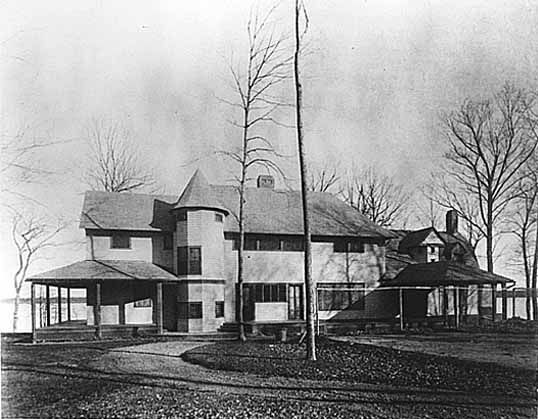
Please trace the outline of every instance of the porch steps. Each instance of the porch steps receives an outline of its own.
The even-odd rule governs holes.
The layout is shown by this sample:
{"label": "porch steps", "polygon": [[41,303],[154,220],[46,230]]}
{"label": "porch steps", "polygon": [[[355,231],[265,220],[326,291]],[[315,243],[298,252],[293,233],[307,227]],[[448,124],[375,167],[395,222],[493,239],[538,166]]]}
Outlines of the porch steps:
{"label": "porch steps", "polygon": [[200,341],[227,341],[236,340],[238,336],[237,332],[224,332],[219,331],[215,332],[188,332],[190,333],[182,332],[165,332],[162,336],[167,339],[173,340]]}
{"label": "porch steps", "polygon": [[234,322],[226,322],[222,324],[218,330],[218,332],[223,333],[233,333],[237,334],[238,332],[238,323]]}

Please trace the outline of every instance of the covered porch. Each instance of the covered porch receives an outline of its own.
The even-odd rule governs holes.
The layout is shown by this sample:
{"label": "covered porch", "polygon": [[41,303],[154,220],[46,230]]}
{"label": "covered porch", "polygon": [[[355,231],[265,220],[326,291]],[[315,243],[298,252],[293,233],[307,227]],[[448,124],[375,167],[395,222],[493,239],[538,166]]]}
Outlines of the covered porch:
{"label": "covered porch", "polygon": [[[142,261],[120,261],[86,260],[27,278],[31,283],[31,319],[32,341],[59,340],[100,339],[110,337],[122,337],[149,334],[163,334],[163,284],[178,283],[178,277],[151,263]],[[72,293],[73,289],[84,289],[86,294],[86,319],[72,318]],[[36,310],[36,289],[39,285],[45,290],[43,322],[37,327]],[[56,289],[55,298],[50,297],[52,288]],[[51,315],[54,310],[55,320]]]}
{"label": "covered porch", "polygon": [[[405,329],[409,324],[438,322],[447,327],[459,328],[461,324],[475,318],[478,323],[486,319],[494,322],[499,319],[506,320],[508,316],[508,289],[513,285],[515,281],[500,275],[490,273],[477,268],[450,261],[439,261],[441,262],[423,263],[409,265],[405,268],[394,278],[383,285],[384,289],[393,289],[397,294],[400,329]],[[500,290],[501,301],[500,314],[497,305],[497,298]],[[491,305],[483,304],[487,300],[491,300]]]}

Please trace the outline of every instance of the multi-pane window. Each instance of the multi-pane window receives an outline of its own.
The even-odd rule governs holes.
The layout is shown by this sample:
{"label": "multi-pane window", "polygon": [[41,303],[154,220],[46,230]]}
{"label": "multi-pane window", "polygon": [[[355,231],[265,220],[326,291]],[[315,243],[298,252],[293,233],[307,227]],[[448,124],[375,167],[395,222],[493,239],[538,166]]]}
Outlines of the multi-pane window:
{"label": "multi-pane window", "polygon": [[339,240],[334,242],[334,252],[348,253],[364,253],[364,242],[357,240]]}
{"label": "multi-pane window", "polygon": [[346,309],[353,310],[364,310],[364,300],[365,292],[363,283],[317,283],[318,293],[318,302],[320,311],[342,310]]}
{"label": "multi-pane window", "polygon": [[182,247],[178,247],[177,257],[178,275],[195,274],[193,275],[201,274],[201,247],[198,246],[194,247],[189,247],[186,246]]}
{"label": "multi-pane window", "polygon": [[171,234],[167,234],[163,236],[163,249],[166,250],[171,250],[173,246],[173,237]]}
{"label": "multi-pane window", "polygon": [[304,251],[304,239],[302,238],[287,238],[282,240],[281,241],[281,250],[286,251]]}
{"label": "multi-pane window", "polygon": [[138,300],[134,302],[134,306],[135,308],[152,307],[152,299],[150,298],[145,298],[147,299]]}
{"label": "multi-pane window", "polygon": [[286,284],[247,284],[246,287],[250,288],[250,292],[254,297],[255,302],[287,302],[286,291]]}
{"label": "multi-pane window", "polygon": [[[304,241],[302,237],[284,237],[275,235],[255,236],[246,235],[244,241],[244,250],[254,251],[252,250],[263,251],[304,251]],[[238,243],[238,239],[234,239],[233,246],[233,250],[237,250],[239,246]]]}
{"label": "multi-pane window", "polygon": [[187,221],[187,211],[179,211],[177,218],[178,221]]}
{"label": "multi-pane window", "polygon": [[115,234],[111,236],[110,245],[111,249],[130,249],[131,245],[130,236],[123,234]]}
{"label": "multi-pane window", "polygon": [[203,307],[202,302],[178,302],[178,314],[180,318],[185,319],[201,319],[203,316]]}
{"label": "multi-pane window", "polygon": [[220,318],[224,317],[224,301],[215,301],[215,318]]}
{"label": "multi-pane window", "polygon": [[215,221],[218,222],[222,223],[223,221],[223,215],[219,213],[215,213]]}

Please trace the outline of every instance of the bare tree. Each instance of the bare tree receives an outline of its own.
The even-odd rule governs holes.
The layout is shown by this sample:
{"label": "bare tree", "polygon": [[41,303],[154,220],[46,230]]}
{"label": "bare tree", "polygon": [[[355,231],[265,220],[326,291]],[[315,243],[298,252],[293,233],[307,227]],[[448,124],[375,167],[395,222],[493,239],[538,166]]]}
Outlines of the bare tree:
{"label": "bare tree", "polygon": [[117,123],[108,124],[94,120],[88,129],[88,139],[90,147],[89,165],[83,176],[85,183],[94,190],[101,190],[111,192],[132,192],[155,187],[156,182],[151,170],[144,165],[139,156],[138,150],[130,138],[129,133]]}
{"label": "bare tree", "polygon": [[13,134],[4,131],[0,136],[0,178],[2,182],[0,186],[0,193],[12,195],[26,200],[30,197],[23,194],[20,189],[21,185],[37,183],[54,174],[54,172],[46,167],[40,159],[41,152],[53,146],[69,142],[71,140],[56,140],[46,133],[39,136],[30,133],[36,128],[29,125],[24,125]]}
{"label": "bare tree", "polygon": [[410,197],[409,193],[402,185],[397,183],[392,177],[381,173],[373,167],[369,167],[362,170],[352,170],[347,178],[343,193],[344,199],[347,203],[369,218],[374,222],[385,227],[389,227],[399,220],[402,221],[403,217],[408,215],[406,213]]}
{"label": "bare tree", "polygon": [[518,186],[524,176],[523,167],[537,149],[537,120],[532,113],[535,102],[534,97],[526,91],[506,83],[501,90],[493,98],[481,101],[465,100],[459,109],[451,113],[445,118],[446,134],[449,148],[445,155],[441,173],[437,174],[432,181],[431,198],[444,207],[457,210],[460,215],[472,228],[476,237],[485,237],[486,243],[487,271],[494,272],[494,243],[498,226],[506,212],[507,207],[519,194]]}
{"label": "bare tree", "polygon": [[308,190],[316,192],[333,192],[337,195],[340,191],[338,186],[341,179],[337,165],[333,162],[326,161],[323,165],[319,166],[314,164],[310,164],[308,169],[309,175]]}
{"label": "bare tree", "polygon": [[514,203],[514,207],[508,222],[510,230],[517,238],[517,243],[515,249],[515,256],[517,265],[521,267],[524,273],[527,292],[526,295],[526,311],[527,319],[538,319],[538,304],[535,291],[537,284],[538,258],[538,156],[534,156],[528,163],[525,169],[526,177],[522,179],[518,186],[520,194]]}
{"label": "bare tree", "polygon": [[[300,67],[301,43],[308,29],[308,16],[304,5],[303,0],[295,0],[295,23],[294,27],[295,37],[294,66],[294,74],[296,105],[296,124],[298,147],[302,201],[304,233],[304,269],[306,313],[306,331],[307,359],[314,361],[316,360],[315,322],[316,302],[316,289],[312,275],[312,253],[310,223],[308,201],[308,172],[306,162],[306,156],[304,140],[303,119],[302,113],[303,109],[303,94],[300,76]],[[301,14],[305,19],[304,29],[301,31],[300,26]]]}
{"label": "bare tree", "polygon": [[241,130],[241,143],[236,149],[218,151],[218,153],[229,158],[240,165],[240,175],[234,177],[238,192],[239,202],[239,212],[236,216],[239,224],[237,281],[238,285],[237,306],[240,340],[246,340],[243,315],[244,297],[243,282],[244,272],[245,204],[246,200],[245,191],[246,185],[251,179],[251,170],[258,167],[285,177],[278,164],[278,159],[284,157],[277,152],[273,144],[264,133],[268,123],[282,125],[275,116],[277,111],[286,104],[275,91],[288,78],[292,57],[284,36],[277,34],[271,22],[275,7],[262,16],[257,11],[250,16],[247,24],[248,44],[248,53],[244,73],[238,66],[230,65],[230,70],[233,80],[233,88],[238,97],[237,101],[222,100],[227,104],[241,111],[241,122],[231,121],[231,124]]}
{"label": "bare tree", "polygon": [[66,228],[68,224],[61,222],[53,225],[36,216],[32,215],[24,216],[17,212],[12,219],[12,228],[11,233],[13,242],[16,248],[18,261],[16,270],[13,276],[13,282],[15,293],[13,323],[13,331],[17,331],[21,290],[27,275],[28,270],[39,254],[47,248],[60,245],[55,240],[60,232]]}

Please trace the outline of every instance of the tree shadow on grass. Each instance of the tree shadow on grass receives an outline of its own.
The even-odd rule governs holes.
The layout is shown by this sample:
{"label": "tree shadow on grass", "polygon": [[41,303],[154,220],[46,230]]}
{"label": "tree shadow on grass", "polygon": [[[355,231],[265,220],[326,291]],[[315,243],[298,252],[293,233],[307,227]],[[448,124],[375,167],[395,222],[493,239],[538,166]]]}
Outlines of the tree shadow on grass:
{"label": "tree shadow on grass", "polygon": [[[208,387],[207,391],[221,387],[234,389],[238,393],[260,398],[282,398],[292,400],[333,403],[349,403],[386,405],[425,405],[479,409],[484,407],[497,408],[518,408],[525,409],[537,407],[536,402],[504,397],[484,396],[471,396],[463,392],[445,391],[436,391],[429,389],[415,389],[373,388],[366,386],[357,386],[342,388],[327,388],[327,386],[270,386],[247,384],[238,384],[227,381],[214,381],[158,374],[136,373],[126,373],[107,371],[94,368],[77,366],[58,366],[56,370],[49,368],[45,369],[31,364],[17,363],[9,363],[2,368],[3,373],[8,372],[22,372],[75,379],[96,380],[125,385],[127,384],[164,389],[181,390],[191,389],[190,385]],[[289,395],[283,396],[279,393],[271,396],[270,391],[287,391],[299,393],[309,392],[309,395]],[[241,392],[237,390],[257,390],[265,393],[255,393]],[[467,398],[467,400],[454,400],[459,397]],[[396,396],[387,400],[386,395]],[[197,387],[191,390],[201,391]],[[311,394],[318,391],[320,395]],[[340,392],[342,397],[337,397]]]}

